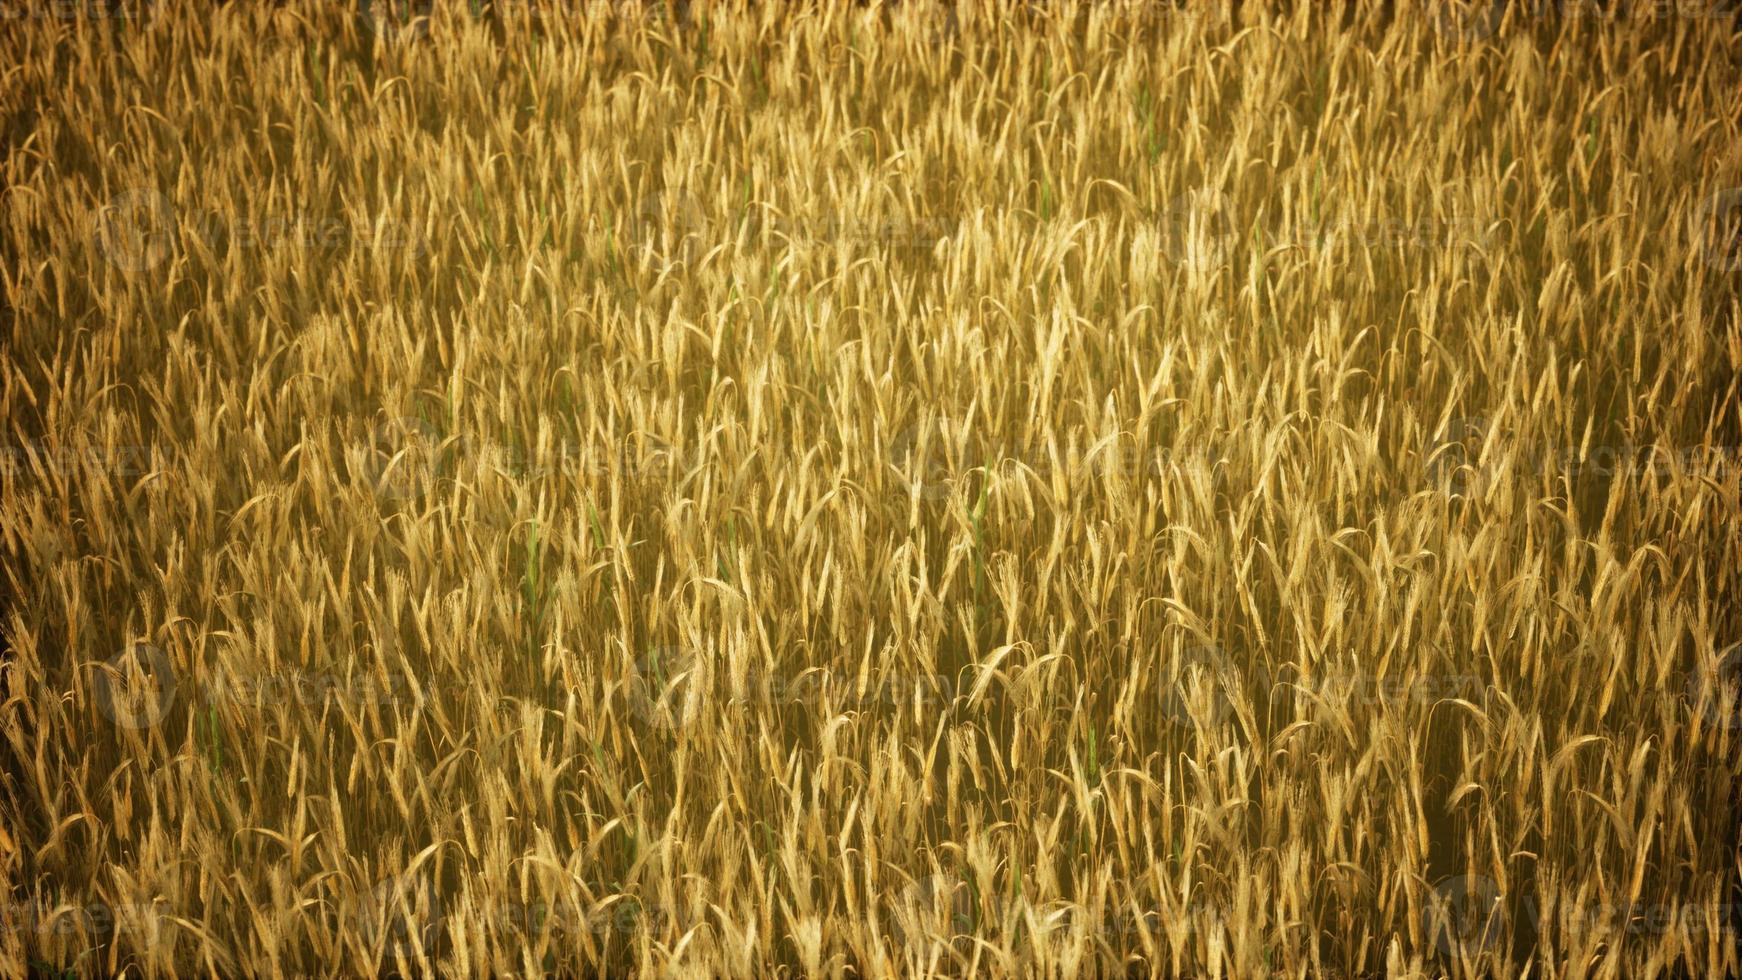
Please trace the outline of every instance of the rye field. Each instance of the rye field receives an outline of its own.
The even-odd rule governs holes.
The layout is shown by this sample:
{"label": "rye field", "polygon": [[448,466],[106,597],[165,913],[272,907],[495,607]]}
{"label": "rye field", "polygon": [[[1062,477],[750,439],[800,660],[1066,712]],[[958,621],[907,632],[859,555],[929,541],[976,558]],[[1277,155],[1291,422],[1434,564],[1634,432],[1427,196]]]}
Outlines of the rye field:
{"label": "rye field", "polygon": [[0,18],[0,722],[0,972],[10,976],[1721,977],[1742,971],[1742,20],[1722,2],[791,3],[6,0]]}

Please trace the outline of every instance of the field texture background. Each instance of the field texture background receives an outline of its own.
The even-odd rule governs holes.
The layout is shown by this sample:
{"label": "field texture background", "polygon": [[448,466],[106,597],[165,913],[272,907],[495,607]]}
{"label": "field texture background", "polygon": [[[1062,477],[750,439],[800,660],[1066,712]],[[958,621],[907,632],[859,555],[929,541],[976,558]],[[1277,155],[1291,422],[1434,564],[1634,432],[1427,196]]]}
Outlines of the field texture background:
{"label": "field texture background", "polygon": [[665,8],[591,2],[480,11],[460,2],[404,23],[401,4],[151,5],[12,4],[0,41],[0,276],[0,582],[5,590],[0,851],[7,883],[0,969],[87,973],[799,974],[1543,975],[1737,974],[1742,562],[1741,370],[1742,55],[1735,18],[1706,4],[1554,5],[1189,8],[1127,0],[1098,7]]}

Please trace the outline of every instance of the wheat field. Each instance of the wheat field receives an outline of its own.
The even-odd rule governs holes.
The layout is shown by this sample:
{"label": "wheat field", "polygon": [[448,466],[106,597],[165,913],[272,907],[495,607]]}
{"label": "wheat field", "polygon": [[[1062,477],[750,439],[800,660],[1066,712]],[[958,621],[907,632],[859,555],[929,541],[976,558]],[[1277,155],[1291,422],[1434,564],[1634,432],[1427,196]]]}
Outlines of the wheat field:
{"label": "wheat field", "polygon": [[1742,389],[1742,39],[1735,14],[1710,1],[1636,4],[1019,4],[257,3],[10,1],[2,25],[4,332],[0,336],[3,973],[63,976],[1717,976],[1742,974]]}

